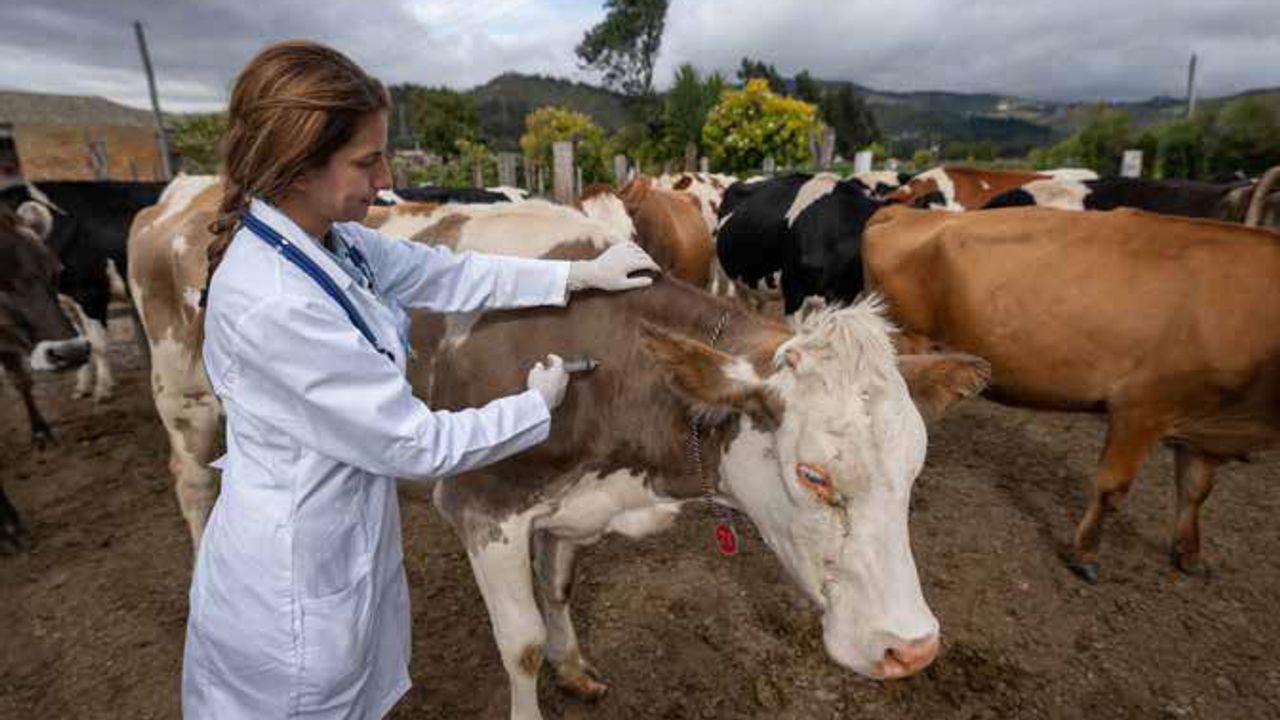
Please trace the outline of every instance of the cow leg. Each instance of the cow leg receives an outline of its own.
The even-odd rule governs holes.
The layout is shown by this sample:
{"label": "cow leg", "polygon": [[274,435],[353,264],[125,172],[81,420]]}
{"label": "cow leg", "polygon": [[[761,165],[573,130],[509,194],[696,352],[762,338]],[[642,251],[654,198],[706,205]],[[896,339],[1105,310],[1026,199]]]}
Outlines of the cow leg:
{"label": "cow leg", "polygon": [[33,383],[29,372],[21,355],[3,352],[0,356],[0,364],[4,367],[22,398],[27,412],[32,434],[33,445],[38,449],[42,449],[55,442],[53,432],[36,405],[33,394]]}
{"label": "cow leg", "polygon": [[1112,414],[1105,447],[1096,476],[1090,503],[1076,531],[1074,545],[1075,556],[1070,564],[1071,569],[1088,582],[1096,582],[1098,578],[1097,554],[1103,522],[1107,513],[1115,510],[1128,492],[1141,465],[1164,433],[1164,427],[1159,424]]}
{"label": "cow leg", "polygon": [[28,546],[27,538],[29,534],[15,508],[9,500],[2,485],[0,485],[0,554],[7,554],[20,551]]}
{"label": "cow leg", "polygon": [[1216,460],[1181,444],[1174,447],[1175,454],[1177,506],[1174,537],[1171,555],[1172,563],[1183,572],[1189,573],[1200,567],[1199,509],[1213,489],[1215,482],[1215,471],[1218,464]]}
{"label": "cow leg", "polygon": [[87,316],[83,318],[83,332],[91,347],[91,361],[78,369],[76,386],[73,397],[80,398],[88,396],[92,388],[93,399],[98,402],[110,399],[114,389],[114,381],[108,361],[109,343],[106,329],[102,322]]}
{"label": "cow leg", "polygon": [[545,530],[534,535],[534,569],[538,598],[547,630],[546,655],[556,670],[558,686],[572,694],[589,699],[601,698],[608,690],[608,685],[600,681],[598,673],[583,656],[572,621],[569,604],[573,581],[573,572],[578,546],[566,539],[558,538]]}
{"label": "cow leg", "polygon": [[466,531],[469,557],[476,580],[485,601],[497,645],[510,681],[511,720],[542,720],[537,695],[537,680],[543,657],[547,634],[535,597],[530,550],[532,516],[526,514],[513,517],[501,524],[501,538],[486,537],[483,532]]}
{"label": "cow leg", "polygon": [[206,522],[218,494],[217,474],[209,465],[215,458],[221,415],[221,407],[212,392],[202,369],[190,370],[189,363],[193,362],[179,344],[164,339],[151,349],[152,389],[158,413],[167,431],[171,450],[169,466],[175,482],[175,491],[181,511],[188,524],[194,551],[198,551]]}

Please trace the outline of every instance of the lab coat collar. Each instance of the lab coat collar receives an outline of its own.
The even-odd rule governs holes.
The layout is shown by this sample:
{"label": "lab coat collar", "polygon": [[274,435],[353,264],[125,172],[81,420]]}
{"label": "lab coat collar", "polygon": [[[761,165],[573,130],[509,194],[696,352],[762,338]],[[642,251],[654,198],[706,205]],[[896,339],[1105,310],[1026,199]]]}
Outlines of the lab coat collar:
{"label": "lab coat collar", "polygon": [[353,278],[313,239],[289,217],[269,203],[254,197],[250,204],[250,211],[258,218],[274,229],[322,268],[325,272],[342,290],[347,291],[356,284]]}

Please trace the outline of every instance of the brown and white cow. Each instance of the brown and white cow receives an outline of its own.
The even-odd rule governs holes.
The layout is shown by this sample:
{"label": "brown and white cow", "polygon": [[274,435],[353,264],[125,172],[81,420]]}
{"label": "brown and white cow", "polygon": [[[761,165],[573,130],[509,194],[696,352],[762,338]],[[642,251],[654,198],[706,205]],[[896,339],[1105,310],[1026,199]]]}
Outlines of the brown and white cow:
{"label": "brown and white cow", "polygon": [[905,185],[883,196],[886,201],[922,208],[956,211],[978,210],[985,207],[996,198],[1034,182],[1055,180],[1053,174],[1030,171],[998,170],[949,166],[930,169],[911,178]]}
{"label": "brown and white cow", "polygon": [[[810,310],[790,327],[674,279],[661,278],[651,288],[623,294],[583,293],[567,308],[489,313],[460,322],[423,313],[414,317],[412,384],[432,408],[458,408],[510,393],[539,352],[589,355],[602,361],[593,373],[577,376],[544,444],[507,462],[436,484],[435,503],[459,532],[481,588],[511,685],[512,718],[539,718],[535,681],[544,658],[551,661],[566,689],[591,696],[604,691],[578,645],[567,601],[575,552],[611,531],[637,537],[669,526],[684,504],[708,497],[741,510],[757,527],[797,583],[824,613],[824,641],[832,659],[862,674],[882,678],[910,675],[930,663],[938,649],[938,626],[921,593],[907,532],[909,493],[924,458],[926,437],[921,414],[938,415],[948,404],[982,389],[986,364],[966,356],[896,358],[890,328],[874,299],[849,308]],[[182,210],[162,203],[134,229],[132,280],[160,361],[171,361],[156,377],[157,404],[175,442],[175,459],[208,461],[216,440],[216,406],[199,367],[165,346],[183,337],[181,324],[193,316],[183,298],[197,296],[204,276],[203,240],[186,232],[203,228],[217,189],[190,196],[196,206]],[[417,239],[474,248],[483,244],[476,232],[482,214],[466,216],[454,230],[441,219]],[[191,499],[210,500],[216,491],[211,475],[191,475],[202,487],[178,487],[188,520],[204,523]],[[528,254],[566,258],[592,257],[606,244],[587,239]],[[407,227],[402,207],[392,207],[375,219],[383,230]],[[701,428],[699,472],[691,470],[690,439],[695,420]],[[196,419],[188,411],[207,406],[214,414]]]}
{"label": "brown and white cow", "polygon": [[909,339],[973,353],[991,362],[994,377],[989,393],[996,400],[1034,407],[1108,413],[1109,428],[1090,503],[1075,535],[1074,570],[1095,581],[1102,520],[1127,493],[1142,462],[1161,439],[1173,444],[1177,457],[1177,518],[1172,559],[1183,570],[1194,567],[1200,554],[1198,510],[1213,487],[1215,467],[1280,440],[1280,323],[1280,234],[1221,222],[1163,216],[1125,209],[1102,213],[1078,213],[1042,208],[1011,208],[997,212],[953,214],[892,207],[875,214],[864,233],[863,256],[868,287],[884,294]]}
{"label": "brown and white cow", "polygon": [[738,181],[731,175],[695,172],[681,172],[672,174],[663,174],[654,179],[654,184],[657,188],[685,193],[693,197],[697,201],[699,210],[710,232],[714,235],[717,225],[721,201],[726,189]]}
{"label": "brown and white cow", "polygon": [[[192,348],[195,335],[194,323],[207,279],[206,249],[211,239],[207,229],[215,215],[222,192],[217,177],[180,175],[168,185],[157,204],[137,214],[129,236],[130,271],[128,280],[150,348],[152,394],[171,443],[170,467],[179,504],[196,548],[217,495],[217,475],[210,465],[220,453],[218,440],[222,409]],[[447,246],[460,251],[481,249],[498,253],[539,255],[566,242],[584,242],[597,249],[630,239],[629,230],[595,221],[574,209],[539,201],[482,205],[411,203],[372,208],[365,222],[388,235]],[[470,319],[461,315],[450,318],[454,328],[465,328]]]}
{"label": "brown and white cow", "polygon": [[697,200],[690,194],[656,188],[652,179],[646,176],[638,176],[616,193],[609,184],[588,185],[579,201],[579,206],[586,215],[608,222],[624,222],[614,217],[623,214],[633,226],[635,240],[662,268],[676,277],[701,287],[708,286],[715,253],[712,237],[700,213]]}

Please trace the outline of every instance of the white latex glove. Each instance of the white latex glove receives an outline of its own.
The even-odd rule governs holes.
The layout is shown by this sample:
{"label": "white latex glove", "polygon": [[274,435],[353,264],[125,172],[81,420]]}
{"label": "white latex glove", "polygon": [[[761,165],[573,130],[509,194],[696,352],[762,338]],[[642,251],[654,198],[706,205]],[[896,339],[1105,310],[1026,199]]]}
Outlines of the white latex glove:
{"label": "white latex glove", "polygon": [[571,263],[568,278],[568,288],[572,291],[592,288],[610,291],[626,290],[648,286],[653,282],[652,278],[643,276],[629,277],[631,273],[645,270],[661,272],[659,266],[644,250],[634,243],[628,242],[612,246],[594,259],[586,261],[575,261]]}
{"label": "white latex glove", "polygon": [[544,362],[537,363],[528,373],[527,382],[527,388],[539,391],[549,410],[553,410],[561,403],[564,398],[569,378],[568,374],[565,370],[562,358],[554,354],[550,354]]}

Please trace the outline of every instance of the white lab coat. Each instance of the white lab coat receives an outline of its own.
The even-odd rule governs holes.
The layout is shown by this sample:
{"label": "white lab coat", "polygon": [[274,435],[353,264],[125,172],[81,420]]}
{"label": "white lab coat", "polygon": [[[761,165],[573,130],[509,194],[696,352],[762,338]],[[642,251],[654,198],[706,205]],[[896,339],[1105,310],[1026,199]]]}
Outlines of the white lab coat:
{"label": "white lab coat", "polygon": [[[377,353],[320,285],[246,229],[240,230],[210,284],[203,362],[227,415],[223,484],[202,540],[193,577],[183,671],[183,712],[187,718],[376,718],[385,715],[409,686],[410,620],[395,477],[437,478],[489,463],[539,444],[549,435],[550,415],[540,395],[531,389],[467,411],[433,412],[412,396],[396,326],[404,319],[355,282],[291,220],[268,204],[254,200],[251,211],[311,257],[344,290],[396,363]],[[446,312],[565,303],[568,263],[467,254],[391,239],[357,224],[341,224],[338,232],[363,252],[375,277],[376,291],[402,305]]]}

